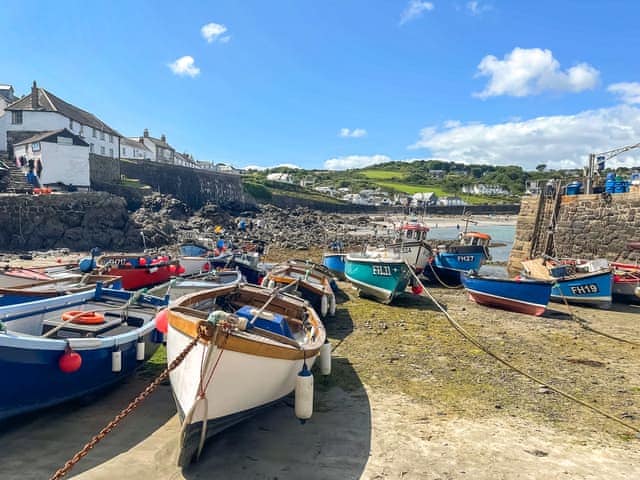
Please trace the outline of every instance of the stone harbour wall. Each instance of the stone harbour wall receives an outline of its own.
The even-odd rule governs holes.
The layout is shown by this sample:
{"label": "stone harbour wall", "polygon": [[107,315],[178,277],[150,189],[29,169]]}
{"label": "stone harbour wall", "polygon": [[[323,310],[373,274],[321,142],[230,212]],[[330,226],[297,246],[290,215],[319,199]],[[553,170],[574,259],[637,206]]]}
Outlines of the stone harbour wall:
{"label": "stone harbour wall", "polygon": [[515,236],[508,264],[509,270],[516,272],[521,269],[521,261],[529,258],[535,226],[537,212],[539,200],[539,196],[528,196],[521,199],[520,209],[517,220]]}
{"label": "stone harbour wall", "polygon": [[0,197],[0,251],[17,251],[68,248],[72,250],[89,250],[95,246],[105,249],[116,250],[129,248],[141,242],[139,227],[130,221],[125,200],[120,197],[101,192],[86,192],[82,193],[53,194],[42,196],[25,195],[5,196]]}

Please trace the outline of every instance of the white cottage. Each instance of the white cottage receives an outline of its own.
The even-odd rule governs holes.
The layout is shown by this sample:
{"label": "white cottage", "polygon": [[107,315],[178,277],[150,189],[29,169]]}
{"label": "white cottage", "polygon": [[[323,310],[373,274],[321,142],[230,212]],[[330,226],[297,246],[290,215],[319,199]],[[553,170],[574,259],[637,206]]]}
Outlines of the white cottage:
{"label": "white cottage", "polygon": [[149,135],[149,130],[145,128],[142,136],[138,140],[145,145],[151,152],[151,160],[157,162],[173,164],[175,163],[175,149],[168,144],[166,140],[166,137],[163,133],[160,138],[154,138]]}
{"label": "white cottage", "polygon": [[59,130],[40,133],[14,144],[14,153],[26,174],[31,164],[37,174],[42,185],[63,184],[83,188],[89,188],[90,184],[89,151],[91,146],[79,136],[65,128]]}
{"label": "white cottage", "polygon": [[10,150],[13,144],[21,141],[25,138],[39,132],[48,132],[66,129],[80,137],[89,144],[90,152],[96,154],[113,158],[119,158],[120,144],[121,135],[115,130],[92,114],[73,105],[59,98],[49,91],[39,87],[34,80],[31,93],[8,105],[5,113],[0,119],[0,131],[6,131],[5,143],[0,145],[0,150]]}
{"label": "white cottage", "polygon": [[131,160],[142,160],[146,159],[148,160],[152,158],[152,153],[150,149],[136,137],[132,138],[122,137],[120,143],[120,158]]}

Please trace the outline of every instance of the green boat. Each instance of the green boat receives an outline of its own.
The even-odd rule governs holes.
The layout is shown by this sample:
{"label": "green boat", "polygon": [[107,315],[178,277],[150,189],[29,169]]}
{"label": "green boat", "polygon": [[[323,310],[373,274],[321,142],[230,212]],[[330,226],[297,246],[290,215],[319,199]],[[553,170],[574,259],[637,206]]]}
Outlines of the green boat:
{"label": "green boat", "polygon": [[362,294],[372,297],[384,303],[390,303],[394,298],[405,290],[411,279],[411,273],[403,258],[383,249],[381,252],[351,253],[346,256],[345,267],[345,276]]}

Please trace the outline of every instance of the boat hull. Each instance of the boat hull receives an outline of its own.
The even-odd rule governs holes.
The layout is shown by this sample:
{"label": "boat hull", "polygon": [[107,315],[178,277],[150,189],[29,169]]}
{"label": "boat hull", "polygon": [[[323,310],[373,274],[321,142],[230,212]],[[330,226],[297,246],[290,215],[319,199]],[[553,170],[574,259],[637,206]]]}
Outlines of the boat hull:
{"label": "boat hull", "polygon": [[386,261],[382,259],[362,257],[353,257],[349,255],[346,259],[345,270],[345,277],[364,294],[382,302],[386,303],[390,302],[401,293],[404,292],[411,279],[411,273],[404,261]]}
{"label": "boat hull", "polygon": [[612,301],[613,274],[608,270],[603,272],[595,272],[573,277],[565,277],[556,279],[551,294],[551,300],[557,302],[564,302],[565,300],[569,303],[574,304],[592,306],[600,308],[610,308]]}
{"label": "boat hull", "polygon": [[614,300],[623,303],[631,303],[636,304],[640,303],[640,297],[635,293],[640,285],[640,266],[633,264],[625,264],[612,262],[611,266],[614,268],[612,296]]}
{"label": "boat hull", "polygon": [[322,264],[330,270],[332,274],[340,279],[345,280],[345,263],[346,253],[323,253],[323,260]]}
{"label": "boat hull", "polygon": [[551,282],[535,281],[522,281],[462,274],[461,280],[471,299],[477,303],[483,305],[526,314],[538,316],[543,314],[549,301],[552,287]]}
{"label": "boat hull", "polygon": [[425,243],[420,241],[415,241],[411,242],[395,243],[386,247],[400,256],[418,274],[422,273],[433,255],[433,253],[429,246]]}
{"label": "boat hull", "polygon": [[[428,279],[429,283],[442,284],[446,286],[457,286],[461,285],[461,273],[472,271],[478,272],[485,258],[484,253],[473,246],[471,251],[463,253],[451,252],[439,252],[434,255],[433,259],[426,267],[423,272],[423,276]],[[455,248],[467,248],[463,246]]]}
{"label": "boat hull", "polygon": [[108,271],[110,275],[119,276],[122,278],[122,287],[127,290],[137,290],[143,288],[160,284],[170,280],[172,273],[170,272],[169,265],[162,265],[160,266],[154,266],[147,268],[112,268]]}

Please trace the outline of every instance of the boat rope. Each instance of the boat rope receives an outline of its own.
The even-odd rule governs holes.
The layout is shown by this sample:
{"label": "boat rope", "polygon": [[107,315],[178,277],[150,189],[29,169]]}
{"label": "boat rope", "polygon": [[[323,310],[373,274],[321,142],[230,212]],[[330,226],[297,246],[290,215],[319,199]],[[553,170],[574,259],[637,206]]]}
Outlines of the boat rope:
{"label": "boat rope", "polygon": [[488,347],[483,344],[459,324],[424,286],[412,270],[412,274],[423,288],[422,295],[426,295],[445,316],[454,329],[460,333],[465,339],[496,360],[514,371],[540,385],[609,419],[639,434],[640,434],[640,428],[630,424],[605,411],[586,402],[558,388],[553,386],[533,375],[514,365],[506,359],[495,353]]}
{"label": "boat rope", "polygon": [[588,320],[577,315],[570,305],[567,299],[563,293],[557,281],[554,281],[554,286],[556,286],[565,305],[568,311],[568,314],[571,320],[575,322],[582,328],[588,331],[605,337],[610,339],[635,346],[640,346],[639,342],[634,341],[619,337],[603,332],[592,327],[588,324]]}
{"label": "boat rope", "polygon": [[102,440],[126,417],[132,412],[166,379],[170,372],[180,365],[189,353],[200,340],[210,341],[213,335],[213,328],[209,323],[204,321],[199,323],[197,331],[197,335],[167,367],[167,368],[136,397],[129,404],[129,405],[118,414],[96,435],[79,451],[49,478],[52,480],[58,480],[62,478],[84,457]]}
{"label": "boat rope", "polygon": [[450,289],[461,289],[462,285],[455,286],[451,285],[449,285],[442,280],[438,275],[435,270],[432,264],[432,262],[427,262],[428,265],[437,281],[444,287]]}

